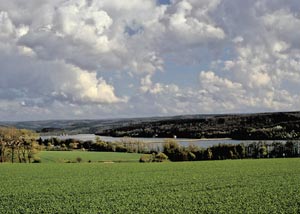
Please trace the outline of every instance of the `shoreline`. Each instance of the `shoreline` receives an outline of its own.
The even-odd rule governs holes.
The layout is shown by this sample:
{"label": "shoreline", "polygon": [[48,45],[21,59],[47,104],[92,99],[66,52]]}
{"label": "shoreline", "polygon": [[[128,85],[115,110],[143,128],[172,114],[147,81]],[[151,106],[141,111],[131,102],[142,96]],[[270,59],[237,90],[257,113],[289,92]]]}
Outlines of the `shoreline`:
{"label": "shoreline", "polygon": [[122,142],[123,138],[126,142],[126,139],[130,140],[137,141],[137,142],[142,140],[143,141],[146,143],[163,143],[167,140],[173,140],[179,143],[180,142],[187,142],[187,143],[191,142],[212,141],[222,141],[233,140],[230,138],[202,138],[198,139],[180,138],[176,138],[178,139],[172,138],[140,138],[128,137],[124,137],[122,138],[117,138],[120,139]]}

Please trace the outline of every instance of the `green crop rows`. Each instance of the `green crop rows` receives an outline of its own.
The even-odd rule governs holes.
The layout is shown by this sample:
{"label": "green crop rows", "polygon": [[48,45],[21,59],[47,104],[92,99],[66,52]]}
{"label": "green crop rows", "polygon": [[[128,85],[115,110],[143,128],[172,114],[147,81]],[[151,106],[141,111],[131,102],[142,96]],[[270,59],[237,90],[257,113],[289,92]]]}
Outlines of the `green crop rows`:
{"label": "green crop rows", "polygon": [[150,164],[130,163],[108,164],[100,163],[52,164],[0,164],[0,213],[143,213],[284,213],[300,213],[300,159],[273,159],[271,160],[246,160],[169,163],[156,163]]}

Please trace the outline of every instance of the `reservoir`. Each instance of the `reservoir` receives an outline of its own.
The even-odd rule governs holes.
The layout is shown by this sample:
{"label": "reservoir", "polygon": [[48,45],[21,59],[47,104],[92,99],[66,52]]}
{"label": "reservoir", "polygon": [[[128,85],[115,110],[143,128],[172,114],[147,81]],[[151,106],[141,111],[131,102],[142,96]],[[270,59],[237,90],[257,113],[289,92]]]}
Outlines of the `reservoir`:
{"label": "reservoir", "polygon": [[[63,140],[70,139],[74,139],[82,141],[95,141],[97,136],[98,137],[103,141],[110,142],[130,142],[128,141],[137,142],[141,142],[146,143],[150,145],[154,148],[157,147],[162,147],[162,145],[167,138],[139,138],[119,137],[99,136],[92,134],[76,134],[78,135],[48,136],[41,136],[42,139],[57,138]],[[243,143],[246,145],[255,142],[259,142],[256,140],[243,140],[221,139],[190,139],[179,138],[175,139],[172,140],[175,140],[181,145],[186,147],[190,145],[194,145],[200,147],[205,148],[220,144],[231,144],[235,145],[238,144]],[[263,142],[270,144],[276,141],[272,140],[263,140]],[[285,142],[285,140],[275,140],[278,142]]]}

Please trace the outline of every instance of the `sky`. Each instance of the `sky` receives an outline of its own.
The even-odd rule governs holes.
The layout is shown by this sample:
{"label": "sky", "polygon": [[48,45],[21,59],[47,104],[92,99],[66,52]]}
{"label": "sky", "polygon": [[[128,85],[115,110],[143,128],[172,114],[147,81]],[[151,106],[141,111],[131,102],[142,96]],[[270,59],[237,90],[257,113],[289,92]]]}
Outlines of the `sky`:
{"label": "sky", "polygon": [[95,119],[129,117],[163,116],[187,114],[268,112],[273,111],[293,111],[300,110],[300,0],[133,0],[129,1],[109,0],[0,0],[0,121],[11,121],[63,119]]}

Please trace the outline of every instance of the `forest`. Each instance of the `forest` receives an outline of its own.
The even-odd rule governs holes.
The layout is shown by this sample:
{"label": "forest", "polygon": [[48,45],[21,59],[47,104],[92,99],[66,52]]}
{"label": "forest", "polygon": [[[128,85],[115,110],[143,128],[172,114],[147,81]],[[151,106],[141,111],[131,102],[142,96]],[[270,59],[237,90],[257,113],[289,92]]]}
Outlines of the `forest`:
{"label": "forest", "polygon": [[300,112],[277,112],[275,113],[245,114],[217,115],[208,115],[201,117],[199,115],[177,117],[149,122],[148,121],[130,124],[99,131],[95,134],[107,136],[122,137],[126,136],[131,137],[151,137],[172,138],[175,136],[179,138],[229,138],[239,140],[287,140],[300,139]]}

